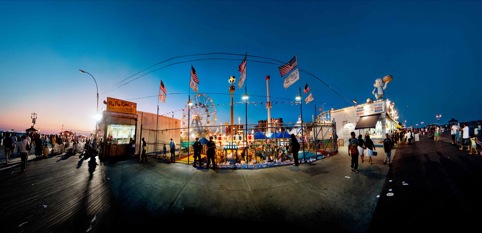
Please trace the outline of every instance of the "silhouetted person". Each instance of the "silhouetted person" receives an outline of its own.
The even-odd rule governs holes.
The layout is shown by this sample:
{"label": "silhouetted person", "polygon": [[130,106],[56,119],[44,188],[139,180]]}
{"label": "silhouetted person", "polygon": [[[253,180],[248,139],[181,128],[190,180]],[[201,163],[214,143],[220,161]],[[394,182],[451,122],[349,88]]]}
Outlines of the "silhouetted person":
{"label": "silhouetted person", "polygon": [[296,166],[300,165],[299,164],[298,154],[300,149],[300,144],[297,139],[294,133],[290,135],[291,139],[291,149],[293,154],[294,164]]}
{"label": "silhouetted person", "polygon": [[196,160],[199,164],[200,167],[201,165],[201,157],[202,145],[199,140],[199,138],[194,139],[196,140],[194,144],[193,143],[194,159],[193,166],[197,165],[196,164]]}
{"label": "silhouetted person", "polygon": [[209,168],[210,162],[212,162],[213,166],[212,166],[214,170],[216,168],[215,157],[215,152],[216,146],[214,140],[213,142],[213,138],[211,135],[210,139],[207,144],[207,164],[206,168],[210,169]]}

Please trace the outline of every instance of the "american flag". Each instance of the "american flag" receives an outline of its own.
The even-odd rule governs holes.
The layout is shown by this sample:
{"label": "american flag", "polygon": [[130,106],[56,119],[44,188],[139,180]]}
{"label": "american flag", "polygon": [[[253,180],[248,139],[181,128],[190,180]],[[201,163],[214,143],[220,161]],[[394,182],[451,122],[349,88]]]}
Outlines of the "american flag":
{"label": "american flag", "polygon": [[163,81],[161,79],[160,84],[160,90],[165,94],[167,94],[166,91]]}
{"label": "american flag", "polygon": [[297,58],[295,55],[288,63],[284,65],[279,67],[279,70],[282,78],[284,76],[288,73],[294,68],[297,66]]}
{"label": "american flag", "polygon": [[163,103],[165,103],[166,98],[166,94],[164,93],[160,93],[159,96],[160,101]]}
{"label": "american flag", "polygon": [[306,83],[304,89],[304,93],[307,94],[310,90],[309,85],[308,87],[308,83]]}
{"label": "american flag", "polygon": [[200,82],[198,78],[197,74],[193,66],[191,64],[191,78],[195,83],[199,84]]}
{"label": "american flag", "polygon": [[239,81],[238,84],[238,88],[241,88],[245,80],[246,76],[246,70],[247,56],[247,52],[242,62],[239,66],[238,71],[239,71],[241,76]]}

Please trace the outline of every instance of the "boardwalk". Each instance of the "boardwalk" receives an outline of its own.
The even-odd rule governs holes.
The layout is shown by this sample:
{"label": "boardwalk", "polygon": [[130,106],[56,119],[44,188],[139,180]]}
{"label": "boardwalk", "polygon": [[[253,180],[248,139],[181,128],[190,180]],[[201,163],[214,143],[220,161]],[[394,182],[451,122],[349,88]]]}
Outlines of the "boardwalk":
{"label": "boardwalk", "polygon": [[[346,147],[340,147],[340,154],[308,164],[251,170],[245,169],[221,169],[216,170],[198,169],[182,163],[169,164],[150,158],[147,164],[134,159],[114,162],[81,159],[77,156],[56,156],[38,160],[31,156],[25,174],[20,174],[18,165],[0,166],[1,232],[109,232],[155,228],[164,228],[169,225],[181,229],[223,232],[235,229],[260,230],[291,230],[321,232],[384,232],[390,228],[394,231],[403,230],[438,230],[456,226],[460,229],[475,225],[476,217],[468,212],[476,212],[481,208],[482,172],[482,157],[471,156],[451,145],[446,138],[436,143],[425,137],[414,145],[400,145],[394,154],[394,163],[390,169],[382,163],[384,154],[378,147],[379,154],[374,160],[374,164],[360,163],[360,173],[354,173],[350,171]],[[395,194],[390,197],[386,196],[390,189]]]}

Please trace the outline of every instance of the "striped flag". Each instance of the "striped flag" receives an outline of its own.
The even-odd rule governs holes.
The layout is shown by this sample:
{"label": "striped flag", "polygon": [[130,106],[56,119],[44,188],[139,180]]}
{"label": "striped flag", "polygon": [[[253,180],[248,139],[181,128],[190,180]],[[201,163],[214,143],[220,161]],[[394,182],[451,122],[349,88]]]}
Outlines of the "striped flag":
{"label": "striped flag", "polygon": [[288,73],[294,68],[297,66],[297,58],[295,55],[289,62],[284,65],[279,67],[279,71],[281,75],[281,77],[285,76]]}
{"label": "striped flag", "polygon": [[241,88],[243,85],[246,78],[246,70],[247,56],[247,52],[243,60],[239,66],[238,70],[240,73],[240,78],[238,82],[238,88]]}
{"label": "striped flag", "polygon": [[287,88],[293,84],[298,80],[299,80],[299,73],[298,69],[295,69],[286,79],[285,77],[284,84],[284,88]]}
{"label": "striped flag", "polygon": [[194,90],[192,91],[197,92],[198,90],[198,86],[196,85],[200,83],[196,72],[193,66],[191,64],[191,72],[190,87]]}
{"label": "striped flag", "polygon": [[309,85],[308,87],[308,83],[306,83],[304,89],[304,93],[307,94],[310,90]]}
{"label": "striped flag", "polygon": [[191,66],[191,78],[195,83],[200,84],[200,82],[197,75],[196,71],[192,65]]}
{"label": "striped flag", "polygon": [[165,94],[167,94],[163,81],[161,79],[160,84],[160,90]]}
{"label": "striped flag", "polygon": [[166,94],[161,92],[159,94],[159,98],[162,103],[165,103],[166,98]]}

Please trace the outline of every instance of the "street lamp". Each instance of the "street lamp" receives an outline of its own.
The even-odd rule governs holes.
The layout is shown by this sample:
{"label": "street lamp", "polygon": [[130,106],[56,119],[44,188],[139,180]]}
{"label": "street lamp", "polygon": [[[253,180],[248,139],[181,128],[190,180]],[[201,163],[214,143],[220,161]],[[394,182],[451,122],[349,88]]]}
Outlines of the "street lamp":
{"label": "street lamp", "polygon": [[242,97],[242,99],[245,103],[245,137],[244,135],[245,141],[245,154],[244,152],[246,163],[248,160],[248,143],[247,138],[248,134],[247,130],[248,121],[247,116],[248,118],[248,103],[249,97],[247,93],[246,92],[246,85],[245,87],[245,93]]}
{"label": "street lamp", "polygon": [[438,124],[440,127],[440,120],[442,116],[441,114],[437,114],[436,117],[436,119],[438,120]]}
{"label": "street lamp", "polygon": [[96,95],[97,93],[96,98],[97,98],[96,107],[96,120],[95,133],[95,137],[97,137],[98,125],[97,119],[98,115],[99,96],[98,87],[96,80],[93,75],[88,72],[81,69],[78,70],[82,73],[89,74],[87,75],[91,76],[95,83],[96,87]]}
{"label": "street lamp", "polygon": [[37,116],[37,112],[36,114],[35,112],[31,114],[32,124],[32,129],[36,123]]}
{"label": "street lamp", "polygon": [[301,127],[302,141],[303,159],[303,160],[306,164],[306,156],[304,146],[304,139],[303,122],[302,107],[302,103],[301,86],[299,89],[299,92],[295,99],[300,105],[300,115],[301,119],[300,123]]}
{"label": "street lamp", "polygon": [[190,148],[189,144],[190,146],[190,121],[191,123],[190,114],[190,110],[193,105],[193,104],[190,98],[190,95],[188,95],[188,103],[187,101],[188,109],[188,131],[187,135],[188,147],[188,165],[189,163]]}

